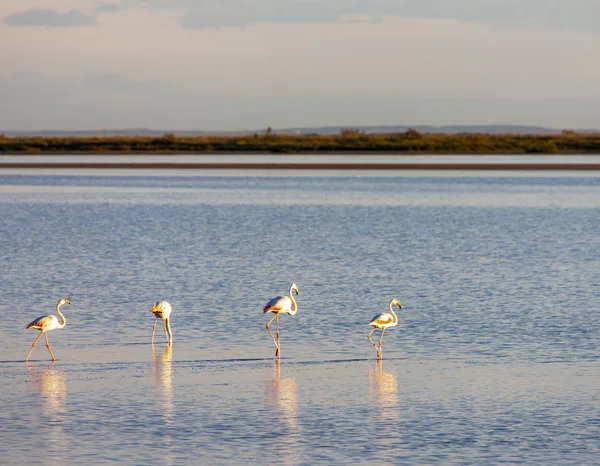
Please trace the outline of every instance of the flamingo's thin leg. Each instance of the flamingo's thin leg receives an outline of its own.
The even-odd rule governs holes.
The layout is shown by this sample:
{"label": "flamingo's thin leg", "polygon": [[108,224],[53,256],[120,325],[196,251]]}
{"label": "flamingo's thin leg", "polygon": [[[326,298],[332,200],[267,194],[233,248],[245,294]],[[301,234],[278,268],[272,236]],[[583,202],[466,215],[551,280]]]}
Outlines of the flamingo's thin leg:
{"label": "flamingo's thin leg", "polygon": [[41,333],[37,336],[32,345],[29,353],[26,358],[25,362],[28,362],[28,360],[37,342],[42,335],[43,332],[39,332]]}
{"label": "flamingo's thin leg", "polygon": [[172,333],[170,323],[170,318],[166,318],[168,319],[165,319],[165,325],[168,337],[168,345],[171,346],[172,344]]}
{"label": "flamingo's thin leg", "polygon": [[377,327],[373,327],[373,328],[369,334],[368,333],[368,338],[369,340],[372,344],[376,350],[377,352],[378,360],[380,357],[380,351],[376,344],[375,344],[371,338],[371,334],[373,333],[376,328]]}
{"label": "flamingo's thin leg", "polygon": [[275,320],[277,316],[277,314],[275,314],[275,316],[266,324],[266,328],[268,331],[277,349],[277,353],[279,349],[279,348],[278,344],[276,340],[269,327],[273,320]]}
{"label": "flamingo's thin leg", "polygon": [[157,316],[155,319],[153,330],[152,337],[152,344],[154,343],[154,339],[156,326],[158,318]]}
{"label": "flamingo's thin leg", "polygon": [[379,356],[382,360],[382,343],[383,335],[385,331],[385,328],[383,328],[382,331],[380,338],[379,345]]}
{"label": "flamingo's thin leg", "polygon": [[276,326],[277,344],[276,357],[279,358],[281,353],[280,346],[280,337],[278,321],[278,313],[276,316]]}
{"label": "flamingo's thin leg", "polygon": [[47,348],[50,353],[51,357],[52,357],[52,361],[55,361],[55,358],[50,347],[48,339],[48,335],[49,334],[45,333],[46,345]]}

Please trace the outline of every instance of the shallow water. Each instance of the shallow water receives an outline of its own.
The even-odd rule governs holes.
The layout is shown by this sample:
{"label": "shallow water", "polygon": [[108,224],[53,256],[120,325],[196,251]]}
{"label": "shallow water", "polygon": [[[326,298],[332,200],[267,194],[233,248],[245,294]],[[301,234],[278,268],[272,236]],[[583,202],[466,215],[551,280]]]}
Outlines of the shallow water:
{"label": "shallow water", "polygon": [[[600,178],[584,176],[518,176],[506,173],[495,176],[462,175],[324,176],[146,176],[0,175],[0,259],[3,266],[0,335],[5,350],[0,358],[0,458],[7,464],[95,464],[117,461],[125,464],[244,463],[496,464],[501,462],[539,464],[593,464],[600,453],[600,312]],[[277,365],[261,308],[270,297],[287,292],[292,281],[300,286],[297,315],[281,317],[282,361]],[[38,344],[27,366],[23,361],[37,332],[23,330],[28,321],[53,311],[56,300],[69,295],[73,305],[63,307],[68,326],[48,334],[57,361],[51,365],[44,343]],[[399,325],[385,332],[383,364],[366,338],[370,317],[384,311],[393,296],[403,301]],[[157,298],[171,301],[174,345],[169,349],[159,325],[155,347],[149,345],[154,317],[147,311]]]}
{"label": "shallow water", "polygon": [[415,163],[433,164],[450,162],[457,164],[488,163],[556,164],[564,163],[581,164],[600,163],[600,155],[594,154],[578,154],[559,155],[545,154],[541,155],[477,154],[423,154],[419,155],[405,154],[332,154],[321,153],[307,154],[226,154],[141,154],[38,154],[0,155],[0,163],[89,163],[93,162],[116,163],[153,163],[160,162],[183,163],[207,163],[211,162],[228,163],[296,163],[300,164],[317,162],[325,164],[354,163],[388,163],[392,164]]}

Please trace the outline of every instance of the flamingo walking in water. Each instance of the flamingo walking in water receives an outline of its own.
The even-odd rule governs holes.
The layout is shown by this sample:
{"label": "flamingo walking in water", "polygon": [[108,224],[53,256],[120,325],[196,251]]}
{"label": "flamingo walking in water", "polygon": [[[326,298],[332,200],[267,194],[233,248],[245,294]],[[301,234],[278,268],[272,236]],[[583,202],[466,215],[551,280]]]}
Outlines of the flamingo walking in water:
{"label": "flamingo walking in water", "polygon": [[[392,299],[389,304],[389,309],[390,313],[382,313],[374,317],[369,323],[373,328],[369,334],[368,333],[368,338],[375,348],[377,352],[377,359],[382,359],[382,341],[384,332],[386,328],[396,326],[398,322],[398,318],[392,308],[394,304],[398,306],[401,310],[401,303],[396,299]],[[371,338],[371,335],[376,328],[381,329],[381,334],[379,342],[379,347],[375,344]]]}
{"label": "flamingo walking in water", "polygon": [[[292,284],[289,291],[289,296],[278,296],[270,300],[263,309],[263,313],[271,312],[275,314],[273,318],[265,325],[276,347],[276,351],[275,355],[278,359],[280,356],[280,337],[278,321],[278,315],[285,313],[292,316],[296,314],[297,310],[297,304],[292,294],[294,290],[297,296],[299,292],[297,284],[293,283]],[[273,320],[276,320],[276,328],[277,342],[275,339],[269,327]]]}
{"label": "flamingo walking in water", "polygon": [[46,341],[46,346],[50,354],[53,362],[55,358],[50,347],[47,334],[48,331],[58,328],[64,328],[66,324],[66,319],[59,309],[65,303],[70,305],[71,303],[69,298],[65,297],[58,302],[56,306],[56,310],[61,319],[62,323],[59,323],[58,319],[55,315],[42,316],[29,323],[26,327],[26,329],[32,329],[40,331],[40,333],[34,341],[32,345],[29,353],[26,358],[25,362],[27,362],[39,338],[44,334]]}
{"label": "flamingo walking in water", "polygon": [[171,346],[173,341],[170,323],[170,316],[172,309],[170,304],[166,301],[157,301],[152,307],[149,311],[155,315],[155,320],[152,335],[152,344],[154,344],[154,339],[157,322],[158,318],[162,318],[164,322],[164,330],[167,336],[168,341],[168,345]]}

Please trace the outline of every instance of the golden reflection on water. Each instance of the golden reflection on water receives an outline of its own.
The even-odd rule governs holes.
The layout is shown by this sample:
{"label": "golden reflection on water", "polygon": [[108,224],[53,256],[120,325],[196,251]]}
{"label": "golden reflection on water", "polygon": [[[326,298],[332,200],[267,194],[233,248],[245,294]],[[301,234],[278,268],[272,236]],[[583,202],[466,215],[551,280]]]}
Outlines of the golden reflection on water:
{"label": "golden reflection on water", "polygon": [[57,464],[66,464],[68,460],[67,458],[68,448],[68,439],[64,429],[63,423],[65,422],[67,413],[66,407],[67,393],[67,388],[66,377],[64,371],[53,367],[54,363],[53,361],[42,370],[35,365],[27,364],[30,385],[35,392],[40,395],[40,402],[41,414],[48,418],[50,422],[42,422],[41,426],[41,430],[48,431],[49,444],[45,448],[47,457]]}
{"label": "golden reflection on water", "polygon": [[173,441],[172,437],[169,433],[169,429],[173,426],[173,400],[172,377],[172,346],[165,345],[162,354],[157,353],[154,345],[152,345],[152,362],[154,386],[157,392],[156,397],[159,401],[164,424],[167,428],[166,433],[162,438],[165,447],[160,450],[163,455],[163,460],[164,464],[173,465],[173,455],[172,451],[173,445]]}
{"label": "golden reflection on water", "polygon": [[153,344],[152,346],[152,362],[154,379],[154,383],[157,390],[163,414],[165,418],[170,420],[172,416],[173,403],[172,382],[172,346],[165,345],[162,354],[159,355]]}
{"label": "golden reflection on water", "polygon": [[[287,427],[286,431],[280,432],[280,437],[277,442],[278,446],[282,447],[284,451],[281,458],[285,464],[298,464],[300,460],[300,444],[299,446],[300,432],[298,422],[297,395],[297,385],[294,377],[287,377],[281,378],[281,365],[280,361],[275,361],[274,366],[273,378],[266,383],[266,395],[269,402],[275,406],[276,410],[277,419],[283,421]],[[276,427],[279,423],[277,422],[272,424]]]}
{"label": "golden reflection on water", "polygon": [[379,405],[383,408],[394,406],[396,406],[398,402],[398,378],[394,373],[384,371],[383,366],[383,360],[377,360],[375,368],[371,367],[369,371],[369,376],[371,391],[371,393],[376,395]]}
{"label": "golden reflection on water", "polygon": [[383,366],[383,360],[376,360],[376,366],[369,369],[369,380],[370,394],[375,399],[379,409],[379,425],[382,431],[394,430],[400,419],[398,378],[396,374],[384,371]]}

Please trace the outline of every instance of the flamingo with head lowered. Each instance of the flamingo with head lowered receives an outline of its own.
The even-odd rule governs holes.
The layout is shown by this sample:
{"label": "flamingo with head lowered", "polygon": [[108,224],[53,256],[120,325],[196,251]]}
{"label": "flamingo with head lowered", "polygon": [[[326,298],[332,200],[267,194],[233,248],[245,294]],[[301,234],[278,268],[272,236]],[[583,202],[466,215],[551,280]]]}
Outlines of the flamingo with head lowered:
{"label": "flamingo with head lowered", "polygon": [[164,322],[164,330],[167,336],[168,343],[167,343],[170,347],[173,341],[170,323],[170,316],[172,309],[170,304],[166,301],[157,301],[152,307],[149,311],[155,315],[155,320],[152,335],[152,344],[154,344],[154,337],[158,318],[162,318]]}
{"label": "flamingo with head lowered", "polygon": [[[280,338],[278,320],[278,316],[285,313],[292,316],[296,314],[297,310],[297,304],[292,294],[294,290],[297,296],[299,292],[297,284],[293,283],[292,284],[289,291],[289,296],[278,296],[270,300],[263,309],[263,313],[271,312],[275,314],[273,318],[265,325],[276,347],[275,357],[279,358],[281,353],[280,350]],[[276,328],[277,342],[275,339],[269,327],[273,320],[276,320]]]}
{"label": "flamingo with head lowered", "polygon": [[42,335],[45,334],[46,342],[46,346],[51,356],[53,362],[55,358],[50,347],[47,334],[48,331],[58,328],[64,328],[66,324],[66,319],[60,311],[60,307],[65,303],[70,305],[71,303],[69,298],[65,297],[58,302],[56,306],[56,310],[61,319],[62,323],[59,323],[58,318],[53,315],[42,316],[29,323],[26,327],[26,329],[32,329],[40,331],[40,333],[34,341],[32,345],[29,353],[26,358],[25,362],[27,362],[37,342]]}
{"label": "flamingo with head lowered", "polygon": [[[375,348],[377,352],[377,359],[382,359],[382,341],[384,332],[386,328],[396,326],[398,322],[398,318],[392,308],[394,304],[398,306],[401,310],[401,303],[396,299],[392,299],[389,304],[389,309],[390,313],[382,313],[374,317],[368,324],[374,327],[368,335],[368,338]],[[378,328],[382,330],[379,342],[379,347],[375,344],[371,338],[371,335],[376,328]]]}

